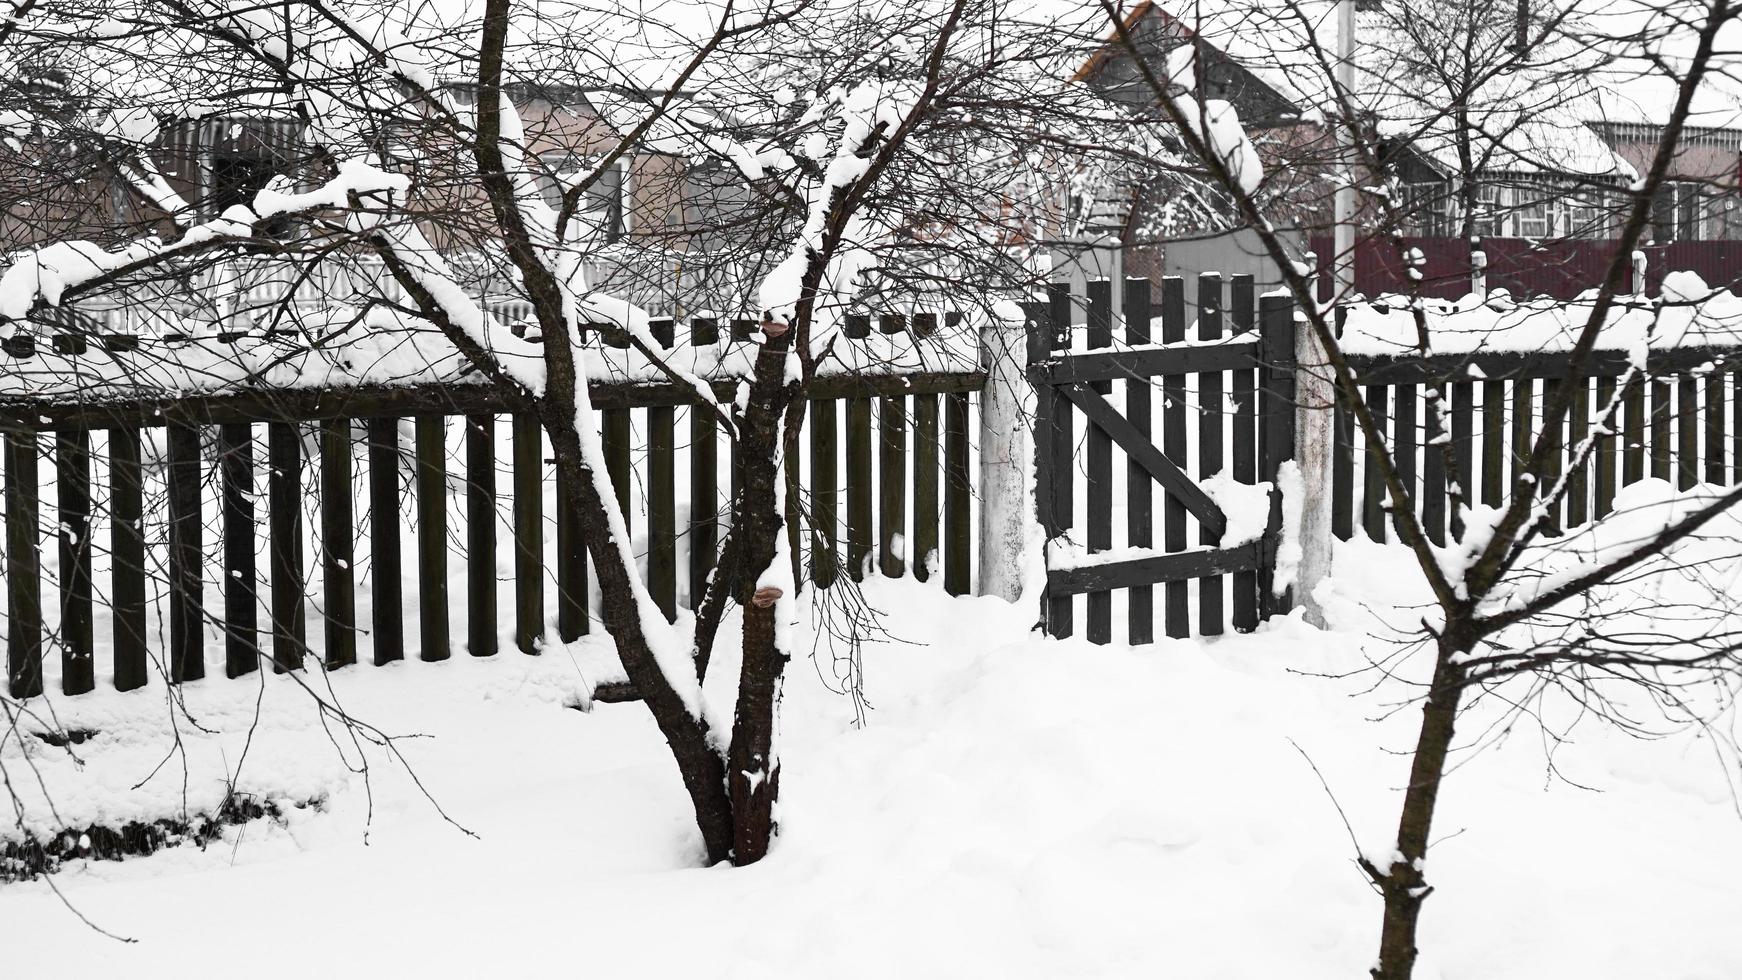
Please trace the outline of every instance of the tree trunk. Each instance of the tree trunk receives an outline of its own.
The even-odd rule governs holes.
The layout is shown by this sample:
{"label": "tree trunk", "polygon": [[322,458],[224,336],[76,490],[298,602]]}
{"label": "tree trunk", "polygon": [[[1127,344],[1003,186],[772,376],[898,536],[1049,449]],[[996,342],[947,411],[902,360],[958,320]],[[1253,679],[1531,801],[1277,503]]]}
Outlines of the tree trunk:
{"label": "tree trunk", "polygon": [[1433,889],[1426,884],[1424,866],[1436,804],[1453,738],[1464,676],[1457,662],[1474,644],[1459,631],[1449,629],[1440,636],[1433,685],[1426,700],[1398,828],[1396,848],[1388,867],[1367,869],[1375,878],[1385,902],[1378,962],[1370,972],[1373,980],[1410,980],[1417,953],[1416,932],[1422,904]]}
{"label": "tree trunk", "polygon": [[[736,586],[737,599],[743,606],[743,655],[732,737],[727,760],[733,831],[732,863],[746,866],[766,856],[774,831],[773,808],[778,795],[779,764],[774,735],[787,652],[777,643],[777,607],[772,596],[758,594],[758,578],[774,565],[787,518],[781,506],[781,430],[797,389],[786,377],[786,361],[793,342],[791,327],[767,335],[756,362],[749,399],[740,419],[738,451],[743,462],[743,481],[735,528],[742,536],[744,577]],[[787,425],[802,425],[802,412],[794,412]]]}

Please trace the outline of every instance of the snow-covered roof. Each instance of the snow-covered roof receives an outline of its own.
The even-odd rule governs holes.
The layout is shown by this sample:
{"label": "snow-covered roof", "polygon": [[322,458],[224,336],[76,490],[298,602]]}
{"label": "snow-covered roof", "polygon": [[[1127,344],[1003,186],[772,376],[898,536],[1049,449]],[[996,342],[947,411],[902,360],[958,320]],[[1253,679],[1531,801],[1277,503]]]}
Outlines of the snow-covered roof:
{"label": "snow-covered roof", "polygon": [[[1590,124],[1613,122],[1659,125],[1666,121],[1678,81],[1667,72],[1685,68],[1691,54],[1698,11],[1665,10],[1686,0],[1571,0],[1535,5],[1535,16],[1566,15],[1555,32],[1516,64],[1508,49],[1513,4],[1498,4],[1469,23],[1466,5],[1417,0],[1392,0],[1357,13],[1355,101],[1378,118],[1381,135],[1404,140],[1430,161],[1454,170],[1460,125],[1466,126],[1481,170],[1515,173],[1547,172],[1630,178],[1635,172]],[[1337,63],[1337,0],[1291,0],[1282,4],[1247,0],[1146,0],[1129,9],[1128,28],[1153,17],[1226,55],[1310,120],[1339,115],[1333,84]],[[1695,93],[1691,126],[1742,129],[1742,87],[1732,79],[1738,58],[1722,54],[1714,71]],[[1107,43],[1079,74],[1091,73],[1117,50],[1109,30]],[[1470,118],[1460,124],[1448,110],[1466,86]],[[1742,39],[1721,36],[1718,51],[1737,50]]]}

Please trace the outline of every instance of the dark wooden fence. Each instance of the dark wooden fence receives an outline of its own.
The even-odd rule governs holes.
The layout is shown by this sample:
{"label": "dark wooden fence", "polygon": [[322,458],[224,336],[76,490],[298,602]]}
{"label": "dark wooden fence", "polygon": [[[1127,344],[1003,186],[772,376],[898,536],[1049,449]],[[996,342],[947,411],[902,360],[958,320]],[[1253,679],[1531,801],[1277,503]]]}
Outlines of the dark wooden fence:
{"label": "dark wooden fence", "polygon": [[[563,496],[535,417],[500,391],[479,383],[436,386],[253,391],[206,396],[73,402],[0,399],[4,454],[8,682],[15,698],[42,693],[45,649],[59,648],[60,690],[73,696],[98,684],[96,608],[112,609],[112,682],[122,691],[146,685],[155,672],[173,684],[206,676],[208,624],[222,639],[225,676],[245,675],[267,661],[277,672],[298,669],[313,655],[328,669],[354,664],[364,635],[374,662],[446,659],[459,640],[474,657],[498,652],[498,550],[512,553],[514,646],[534,654],[549,627],[567,641],[589,632],[588,561]],[[950,593],[969,591],[971,537],[968,433],[972,394],[985,385],[983,372],[961,371],[822,377],[811,390],[810,441],[799,482],[814,526],[808,562],[819,585],[832,585],[842,569],[858,580],[874,558],[882,573],[928,576],[933,554]],[[694,393],[669,383],[595,383],[591,388],[610,476],[633,537],[645,536],[644,579],[668,618],[677,617],[681,591],[696,602],[713,565],[735,484],[731,447],[708,412],[688,411]],[[58,629],[45,628],[42,552],[50,533],[58,543]],[[367,544],[370,622],[358,616],[358,542]],[[895,316],[877,323],[883,333],[930,332],[936,320]],[[416,563],[416,623],[404,623],[404,560]],[[449,527],[450,476],[463,480],[462,527]],[[716,344],[721,324],[693,320],[691,343]],[[304,544],[319,552],[320,594],[310,595]],[[450,562],[465,565],[464,597],[448,595]],[[463,460],[450,458],[448,432],[463,424]],[[450,607],[465,609],[466,637],[451,636]],[[324,623],[318,643],[306,629],[311,601]],[[545,534],[554,522],[556,567],[546,568]],[[509,510],[511,534],[498,540],[498,509]],[[41,477],[53,473],[53,502],[40,500]],[[869,320],[850,321],[849,339],[868,335]],[[718,379],[715,393],[729,400],[737,380]],[[153,618],[167,624],[167,643],[154,643]],[[672,324],[656,322],[654,332],[670,345]],[[109,557],[107,575],[92,572],[104,547]],[[223,594],[219,609],[207,606],[209,585]],[[732,322],[733,334],[747,338],[753,323]],[[161,428],[162,463],[148,451]],[[257,561],[261,535],[267,540],[265,569]],[[311,500],[317,528],[302,526]],[[107,478],[93,481],[93,460]]]}
{"label": "dark wooden fence", "polygon": [[[1114,641],[1115,596],[1124,604],[1123,640],[1134,644],[1152,642],[1158,621],[1170,638],[1254,629],[1261,617],[1290,606],[1273,581],[1281,512],[1280,495],[1270,492],[1264,533],[1251,540],[1223,544],[1230,516],[1202,487],[1203,481],[1228,473],[1240,484],[1276,483],[1281,464],[1294,456],[1294,310],[1287,298],[1255,295],[1253,277],[1204,274],[1194,283],[1198,317],[1189,337],[1184,278],[1125,280],[1119,317],[1113,315],[1111,282],[1090,282],[1086,294],[1086,329],[1074,339],[1070,327],[1074,299],[1066,286],[1053,287],[1049,303],[1030,309],[1029,376],[1039,393],[1036,427],[1037,512],[1049,543],[1074,542],[1087,560],[1049,560],[1044,624],[1050,636],[1069,636],[1075,631],[1077,595],[1086,596],[1086,638],[1095,643]],[[1126,522],[1116,544],[1113,521],[1121,482]],[[1161,541],[1155,542],[1155,491],[1161,490]],[[1114,446],[1127,458],[1116,481]],[[1121,384],[1122,410],[1107,401]],[[1121,551],[1113,560],[1096,560],[1094,555]],[[1074,425],[1079,416],[1085,421],[1081,442]],[[1115,350],[1114,319],[1123,326]],[[1158,616],[1155,586],[1163,593]]]}
{"label": "dark wooden fence", "polygon": [[[1595,432],[1630,366],[1626,351],[1597,351],[1583,380],[1569,383],[1567,353],[1491,353],[1438,355],[1433,357],[1352,355],[1348,359],[1364,386],[1363,397],[1388,436],[1404,483],[1412,489],[1427,535],[1439,545],[1460,531],[1455,498],[1493,507],[1503,506],[1541,428],[1545,402],[1566,384],[1574,384],[1572,408],[1556,438],[1560,453],[1555,480],[1572,465],[1574,449]],[[1548,510],[1550,530],[1581,525],[1611,512],[1617,489],[1648,477],[1669,480],[1684,490],[1700,483],[1723,485],[1742,476],[1742,348],[1698,347],[1650,352],[1644,378],[1636,372],[1619,390],[1622,400],[1612,432],[1601,433],[1586,464],[1569,471],[1566,498]],[[1390,535],[1385,491],[1376,468],[1370,467],[1347,409],[1340,405],[1336,414],[1332,491],[1334,533],[1347,540],[1360,530],[1376,541]],[[1436,412],[1430,403],[1442,396],[1446,404]]]}
{"label": "dark wooden fence", "polygon": [[[1607,239],[1578,239],[1537,241],[1515,238],[1484,238],[1481,244],[1487,260],[1486,289],[1506,289],[1513,297],[1542,296],[1568,300],[1600,285],[1614,256],[1618,242]],[[1710,286],[1733,288],[1742,282],[1742,241],[1685,241],[1640,247],[1647,260],[1645,283],[1637,283],[1629,261],[1621,290],[1656,294],[1667,272],[1687,270],[1698,273]],[[1459,298],[1471,292],[1470,245],[1462,238],[1413,237],[1406,240],[1423,255],[1421,294],[1437,298]],[[1366,239],[1356,244],[1355,289],[1371,298],[1384,293],[1407,293],[1413,288],[1394,242],[1389,239]],[[1315,236],[1310,244],[1321,263],[1321,299],[1329,300],[1335,278],[1329,273],[1334,249],[1330,236]]]}

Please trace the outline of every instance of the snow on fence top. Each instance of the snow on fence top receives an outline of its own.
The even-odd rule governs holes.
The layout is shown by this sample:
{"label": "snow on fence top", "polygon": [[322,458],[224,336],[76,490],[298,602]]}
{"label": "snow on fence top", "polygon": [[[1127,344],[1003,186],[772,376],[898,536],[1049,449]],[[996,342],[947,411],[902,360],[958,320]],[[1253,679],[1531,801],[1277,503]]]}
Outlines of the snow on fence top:
{"label": "snow on fence top", "polygon": [[[239,336],[171,337],[61,334],[54,343],[9,339],[0,358],[0,400],[56,403],[195,396],[281,390],[484,384],[483,380],[450,341],[424,322],[381,315],[358,320],[353,309],[298,313],[294,329],[287,323],[267,336],[256,330]],[[938,317],[936,332],[910,331],[905,324],[927,322],[902,316],[899,327],[839,333],[818,362],[818,376],[903,376],[978,372],[979,352],[973,330]],[[671,366],[716,382],[749,377],[757,349],[754,333],[720,322],[717,340],[693,346],[680,324],[676,346],[663,355]],[[580,367],[588,381],[605,385],[665,382],[667,376],[641,351],[610,346],[607,329],[593,330]],[[540,362],[540,346],[497,330],[502,342],[493,353],[500,362]]]}
{"label": "snow on fence top", "polygon": [[[1515,302],[1499,291],[1485,298],[1470,295],[1455,301],[1429,300],[1424,306],[1431,353],[1450,354],[1485,352],[1570,352],[1594,308],[1595,294],[1590,291],[1571,301],[1546,299]],[[1659,297],[1618,296],[1598,336],[1598,349],[1629,351],[1639,364],[1647,351],[1707,347],[1742,347],[1742,297],[1709,286],[1693,271],[1666,274]],[[1378,301],[1349,306],[1340,344],[1348,354],[1404,356],[1419,354],[1417,328],[1407,297],[1382,298]]]}

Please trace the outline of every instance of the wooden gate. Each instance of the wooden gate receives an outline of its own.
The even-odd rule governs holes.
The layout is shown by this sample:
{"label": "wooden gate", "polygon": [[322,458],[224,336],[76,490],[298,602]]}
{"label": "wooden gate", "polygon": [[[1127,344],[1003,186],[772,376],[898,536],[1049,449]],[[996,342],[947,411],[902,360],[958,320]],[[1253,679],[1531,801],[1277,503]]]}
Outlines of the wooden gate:
{"label": "wooden gate", "polygon": [[[1082,331],[1072,330],[1075,297],[1061,284],[1028,308],[1028,376],[1038,395],[1034,429],[1037,516],[1047,536],[1047,581],[1041,621],[1049,636],[1072,636],[1077,595],[1086,595],[1086,636],[1092,643],[1112,643],[1116,593],[1126,609],[1126,643],[1152,642],[1157,618],[1154,587],[1161,585],[1165,636],[1220,635],[1229,619],[1240,632],[1289,607],[1288,581],[1276,581],[1283,515],[1279,472],[1294,455],[1294,320],[1292,302],[1283,296],[1255,297],[1252,277],[1205,274],[1198,278],[1196,336],[1188,339],[1185,279],[1161,279],[1157,318],[1151,281],[1127,279],[1116,318],[1110,281],[1088,283]],[[1124,543],[1115,545],[1116,482],[1124,484]],[[1155,541],[1154,488],[1162,489],[1160,544]],[[1113,467],[1114,446],[1127,458],[1122,476]],[[1079,413],[1086,423],[1080,445],[1074,422]],[[1087,525],[1081,539],[1073,534],[1079,514]],[[1123,324],[1123,341],[1115,346],[1115,319]]]}

